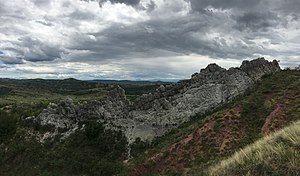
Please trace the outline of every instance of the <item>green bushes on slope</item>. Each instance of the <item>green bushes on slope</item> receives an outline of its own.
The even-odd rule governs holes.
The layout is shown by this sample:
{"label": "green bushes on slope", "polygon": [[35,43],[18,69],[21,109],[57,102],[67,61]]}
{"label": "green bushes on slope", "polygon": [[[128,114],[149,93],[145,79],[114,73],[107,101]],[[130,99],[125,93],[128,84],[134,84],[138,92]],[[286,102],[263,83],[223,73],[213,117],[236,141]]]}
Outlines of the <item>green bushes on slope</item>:
{"label": "green bushes on slope", "polygon": [[15,133],[16,127],[16,118],[8,113],[2,110],[0,110],[0,144],[6,140],[12,135]]}

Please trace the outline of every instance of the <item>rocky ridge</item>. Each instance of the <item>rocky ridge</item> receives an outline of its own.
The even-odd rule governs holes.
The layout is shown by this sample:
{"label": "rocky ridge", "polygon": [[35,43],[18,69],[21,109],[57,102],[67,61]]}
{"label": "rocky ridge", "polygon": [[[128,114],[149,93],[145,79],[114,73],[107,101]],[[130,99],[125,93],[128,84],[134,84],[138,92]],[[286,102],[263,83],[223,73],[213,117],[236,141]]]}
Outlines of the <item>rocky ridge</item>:
{"label": "rocky ridge", "polygon": [[95,121],[103,123],[110,129],[122,130],[130,143],[135,141],[138,137],[144,140],[152,140],[154,137],[163,135],[168,131],[179,126],[181,124],[190,120],[190,117],[198,113],[203,113],[211,110],[225,103],[242,94],[259,80],[262,76],[276,72],[280,70],[277,60],[270,62],[263,58],[259,58],[251,61],[243,61],[242,65],[238,68],[231,68],[227,70],[215,64],[209,64],[205,69],[201,69],[200,72],[192,75],[191,79],[180,81],[174,84],[159,87],[156,93],[143,95],[133,102],[129,102],[126,98],[124,90],[118,86],[113,86],[105,98],[91,102],[85,102],[81,104],[75,104],[69,99],[62,101],[58,104],[51,103],[35,120],[43,126],[50,126],[54,129],[51,135],[44,135],[42,141],[51,140],[56,136],[62,139],[66,138],[76,130],[81,122],[88,121]]}

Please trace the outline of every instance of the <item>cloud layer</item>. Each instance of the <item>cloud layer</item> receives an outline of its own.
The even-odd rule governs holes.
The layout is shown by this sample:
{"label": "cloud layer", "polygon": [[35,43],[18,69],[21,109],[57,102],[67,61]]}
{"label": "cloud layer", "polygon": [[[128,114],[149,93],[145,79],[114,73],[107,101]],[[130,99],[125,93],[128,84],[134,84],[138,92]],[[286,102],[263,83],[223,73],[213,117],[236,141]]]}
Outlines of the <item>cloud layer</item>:
{"label": "cloud layer", "polygon": [[244,59],[251,59],[261,56],[271,59],[281,60],[281,67],[300,65],[300,2],[296,0],[256,0],[250,1],[232,0],[96,0],[21,0],[17,1],[0,1],[0,69],[1,77],[30,77],[57,78],[74,77],[82,79],[178,79],[185,78],[210,62],[216,62],[226,67],[235,66]]}

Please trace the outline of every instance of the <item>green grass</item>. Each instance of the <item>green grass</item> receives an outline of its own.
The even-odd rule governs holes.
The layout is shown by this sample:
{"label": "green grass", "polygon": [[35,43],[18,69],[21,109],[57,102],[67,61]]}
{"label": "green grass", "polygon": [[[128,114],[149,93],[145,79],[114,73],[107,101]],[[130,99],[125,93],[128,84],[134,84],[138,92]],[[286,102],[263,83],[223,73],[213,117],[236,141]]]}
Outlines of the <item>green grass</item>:
{"label": "green grass", "polygon": [[217,164],[213,166],[208,169],[207,174],[212,176],[225,175],[292,175],[297,175],[300,171],[300,120],[287,127],[281,130],[261,139],[237,152],[233,155],[227,159],[223,160]]}

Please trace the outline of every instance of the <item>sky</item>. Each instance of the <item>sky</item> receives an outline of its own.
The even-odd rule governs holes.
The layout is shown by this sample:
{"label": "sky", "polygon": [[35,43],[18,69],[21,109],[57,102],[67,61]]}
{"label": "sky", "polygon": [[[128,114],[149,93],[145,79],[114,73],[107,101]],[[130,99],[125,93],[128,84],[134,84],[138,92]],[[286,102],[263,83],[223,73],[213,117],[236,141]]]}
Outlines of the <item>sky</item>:
{"label": "sky", "polygon": [[282,68],[299,66],[300,62],[300,0],[176,0],[8,0],[10,1],[0,0],[0,77],[13,78],[55,78],[62,79],[66,78],[89,79],[163,80],[175,80],[188,78],[211,62],[226,68],[240,66],[242,60],[250,60],[259,57],[264,57],[269,60],[278,59]]}

